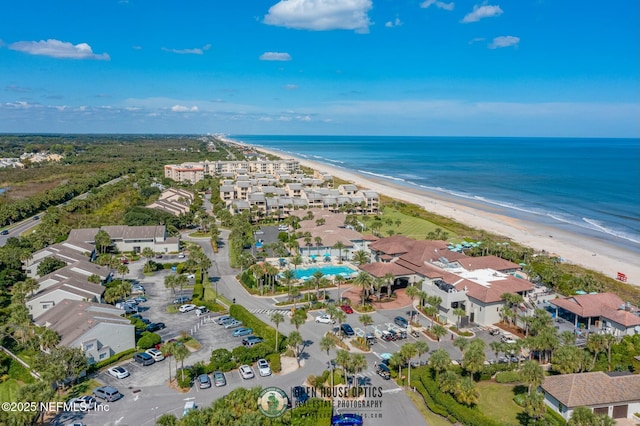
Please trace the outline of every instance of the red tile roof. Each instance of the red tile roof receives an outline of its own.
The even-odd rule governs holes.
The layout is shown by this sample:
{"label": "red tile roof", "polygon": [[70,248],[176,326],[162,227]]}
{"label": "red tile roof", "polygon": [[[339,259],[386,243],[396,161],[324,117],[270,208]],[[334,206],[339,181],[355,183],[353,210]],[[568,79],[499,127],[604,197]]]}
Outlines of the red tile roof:
{"label": "red tile roof", "polygon": [[640,317],[624,309],[625,302],[620,297],[613,293],[607,292],[607,293],[576,295],[560,299],[553,299],[548,302],[584,318],[593,317],[605,317],[626,327],[640,325]]}
{"label": "red tile roof", "polygon": [[376,263],[364,264],[359,266],[361,270],[363,270],[376,277],[380,278],[384,277],[388,273],[390,273],[397,277],[403,275],[410,275],[414,272],[394,262],[386,263],[378,262]]}

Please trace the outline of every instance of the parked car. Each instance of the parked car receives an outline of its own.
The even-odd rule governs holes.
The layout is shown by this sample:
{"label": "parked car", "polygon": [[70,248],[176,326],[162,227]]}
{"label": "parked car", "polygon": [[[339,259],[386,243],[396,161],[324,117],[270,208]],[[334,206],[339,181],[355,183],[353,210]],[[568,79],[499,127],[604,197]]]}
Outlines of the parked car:
{"label": "parked car", "polygon": [[493,328],[488,332],[493,336],[500,335],[501,332],[499,328]]}
{"label": "parked car", "polygon": [[200,374],[197,378],[197,382],[200,389],[210,388],[212,384],[208,374]]}
{"label": "parked car", "polygon": [[150,348],[152,349],[147,349],[145,352],[151,356],[156,362],[164,360],[165,358],[164,354],[158,349],[154,348]]}
{"label": "parked car", "polygon": [[246,380],[255,377],[255,376],[251,367],[250,366],[245,364],[245,365],[240,366],[239,371],[242,378]]}
{"label": "parked car", "polygon": [[251,328],[246,328],[242,327],[244,328],[239,328],[233,331],[233,337],[239,337],[247,335],[251,335],[253,331]]}
{"label": "parked car", "polygon": [[96,398],[92,396],[87,395],[85,396],[78,397],[71,399],[68,403],[70,407],[71,407],[73,411],[86,411],[95,409],[97,402]]}
{"label": "parked car", "polygon": [[115,366],[117,367],[112,367],[107,370],[108,374],[116,378],[121,379],[128,377],[130,374],[125,368],[120,366]]}
{"label": "parked car", "polygon": [[174,304],[183,304],[190,301],[191,299],[190,297],[186,296],[180,296],[176,298],[173,301]]}
{"label": "parked car", "polygon": [[258,371],[260,376],[268,376],[272,374],[268,361],[264,359],[259,359],[257,362]]}
{"label": "parked car", "polygon": [[161,322],[157,322],[159,323],[151,323],[147,325],[146,330],[146,331],[153,332],[160,330],[165,328],[165,324]]}
{"label": "parked car", "polygon": [[391,378],[390,371],[389,367],[387,365],[380,363],[379,362],[376,366],[376,373],[382,377],[383,379],[388,380]]}
{"label": "parked car", "polygon": [[0,233],[0,235],[8,235],[9,233],[9,231],[5,229],[6,230],[2,230]]}
{"label": "parked car", "polygon": [[286,225],[279,225],[278,228],[279,231],[288,231],[289,227]]}
{"label": "parked car", "polygon": [[116,401],[124,396],[115,388],[110,386],[101,386],[93,390],[92,396],[95,398],[99,398],[109,402]]}
{"label": "parked car", "polygon": [[353,310],[350,305],[341,305],[340,308],[342,310],[347,314],[352,314],[353,312]]}
{"label": "parked car", "polygon": [[139,284],[134,284],[136,285],[132,285],[132,292],[139,292],[144,293],[145,291],[145,290],[144,286]]}
{"label": "parked car", "polygon": [[335,324],[335,320],[331,318],[331,316],[327,314],[322,314],[324,315],[320,315],[315,319],[316,323],[331,324]]}
{"label": "parked car", "polygon": [[33,220],[36,221],[40,219],[40,216],[37,215],[33,217]]}
{"label": "parked car", "polygon": [[409,324],[406,318],[405,318],[401,316],[396,316],[394,319],[394,323],[400,327],[407,328]]}
{"label": "parked car", "polygon": [[144,352],[140,352],[135,354],[133,358],[135,362],[139,363],[145,366],[151,365],[155,363],[155,360],[147,353]]}
{"label": "parked car", "polygon": [[354,336],[356,334],[355,333],[352,327],[347,323],[343,323],[342,325],[341,323],[341,330],[344,335],[348,337]]}
{"label": "parked car", "polygon": [[216,323],[220,325],[224,325],[224,323],[230,321],[234,319],[234,318],[228,315],[224,315],[216,319]]}
{"label": "parked car", "polygon": [[255,345],[264,341],[262,338],[254,336],[250,336],[242,340],[242,344],[246,347],[251,347]]}
{"label": "parked car", "polygon": [[138,296],[133,299],[136,303],[140,303],[147,302],[148,299],[146,297],[142,296]]}
{"label": "parked car", "polygon": [[234,319],[234,320],[228,322],[224,325],[225,329],[235,328],[236,327],[240,327],[242,324],[242,322]]}
{"label": "parked car", "polygon": [[503,343],[509,344],[516,343],[516,340],[510,335],[505,334],[505,335],[502,336],[500,340]]}
{"label": "parked car", "polygon": [[213,373],[213,380],[216,387],[226,386],[226,379],[224,373],[220,372],[221,371],[217,371]]}
{"label": "parked car", "polygon": [[182,252],[178,254],[178,258],[184,258],[186,257],[184,253]]}
{"label": "parked car", "polygon": [[184,304],[179,307],[179,311],[182,313],[190,312],[191,311],[195,309],[196,309],[196,305],[192,304]]}
{"label": "parked car", "polygon": [[197,405],[196,405],[195,401],[187,401],[184,406],[183,411],[183,416],[185,416],[191,411],[197,409]]}
{"label": "parked car", "polygon": [[205,314],[209,312],[208,308],[205,306],[198,306],[196,309],[196,315],[199,316]]}

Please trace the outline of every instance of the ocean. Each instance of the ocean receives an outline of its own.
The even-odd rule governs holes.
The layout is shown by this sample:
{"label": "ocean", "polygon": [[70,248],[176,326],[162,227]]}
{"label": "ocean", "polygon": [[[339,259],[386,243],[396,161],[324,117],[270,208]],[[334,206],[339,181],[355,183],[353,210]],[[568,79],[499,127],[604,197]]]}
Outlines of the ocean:
{"label": "ocean", "polygon": [[444,137],[340,136],[291,136],[229,135],[231,139],[266,148],[278,149],[286,153],[339,167],[429,192],[434,192],[486,206],[487,210],[515,218],[530,220],[594,238],[640,253],[640,141],[635,139],[535,138]]}

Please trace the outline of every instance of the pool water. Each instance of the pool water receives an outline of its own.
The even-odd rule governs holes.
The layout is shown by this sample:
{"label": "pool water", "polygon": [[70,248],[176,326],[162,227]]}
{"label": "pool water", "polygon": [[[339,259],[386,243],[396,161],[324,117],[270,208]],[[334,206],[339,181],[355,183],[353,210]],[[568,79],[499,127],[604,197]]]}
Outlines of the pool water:
{"label": "pool water", "polygon": [[294,270],[296,280],[305,277],[311,278],[316,271],[321,271],[325,276],[330,275],[336,275],[341,274],[349,276],[355,273],[356,271],[346,266],[337,266],[328,265],[324,266],[321,266]]}

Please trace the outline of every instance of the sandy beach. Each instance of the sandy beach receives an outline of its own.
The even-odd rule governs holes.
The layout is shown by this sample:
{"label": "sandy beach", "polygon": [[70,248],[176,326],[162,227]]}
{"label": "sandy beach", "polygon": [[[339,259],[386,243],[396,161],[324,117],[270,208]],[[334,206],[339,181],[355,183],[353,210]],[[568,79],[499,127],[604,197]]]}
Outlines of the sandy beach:
{"label": "sandy beach", "polygon": [[257,150],[284,158],[293,158],[299,161],[301,165],[325,172],[358,185],[358,186],[376,191],[380,194],[420,206],[439,215],[451,218],[466,225],[506,237],[516,242],[539,251],[543,250],[559,255],[567,262],[600,272],[614,279],[619,271],[627,275],[628,283],[640,286],[640,265],[637,254],[609,244],[538,223],[527,221],[489,212],[486,207],[434,193],[411,188],[323,163],[295,157],[287,153],[261,147],[253,147]]}

